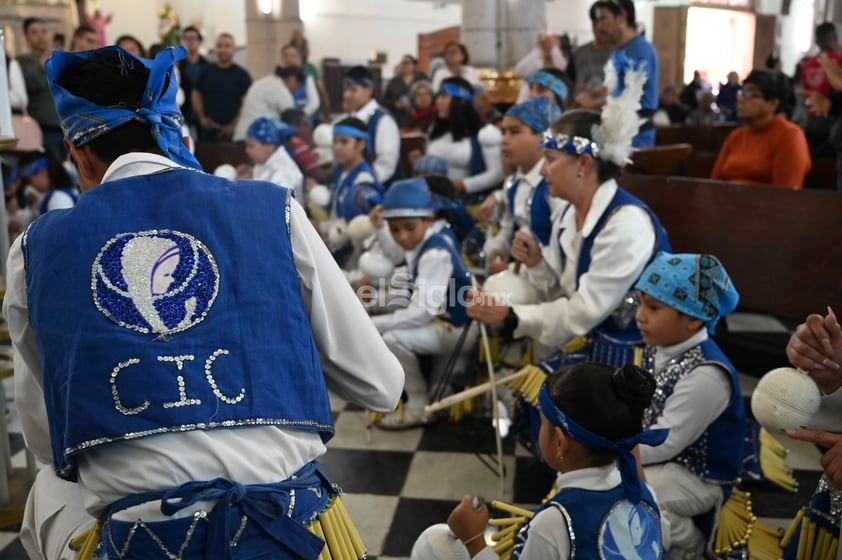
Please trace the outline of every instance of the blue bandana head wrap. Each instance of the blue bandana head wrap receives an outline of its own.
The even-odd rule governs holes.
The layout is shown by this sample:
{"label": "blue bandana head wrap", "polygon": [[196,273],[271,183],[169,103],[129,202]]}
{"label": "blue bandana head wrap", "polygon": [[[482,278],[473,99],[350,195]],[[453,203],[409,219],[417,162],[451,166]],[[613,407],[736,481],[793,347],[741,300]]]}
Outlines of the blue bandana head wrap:
{"label": "blue bandana head wrap", "polygon": [[430,175],[447,176],[448,174],[449,166],[447,160],[439,156],[425,155],[416,160],[413,166],[413,173],[420,175]]}
{"label": "blue bandana head wrap", "polygon": [[362,131],[350,125],[346,125],[338,124],[333,127],[333,137],[342,136],[348,136],[353,138],[365,140],[367,143],[367,148],[371,146],[371,142],[370,133]]}
{"label": "blue bandana head wrap", "polygon": [[709,333],[715,334],[715,326],[719,319],[735,309],[739,300],[739,296],[721,262],[715,256],[700,254],[674,254],[659,252],[652,261],[644,270],[634,288],[682,313],[704,321]]}
{"label": "blue bandana head wrap", "polygon": [[664,429],[649,430],[641,432],[632,437],[612,442],[580,425],[558,408],[549,393],[547,383],[543,383],[539,395],[539,408],[551,424],[562,429],[565,434],[579,443],[589,448],[604,451],[614,451],[619,453],[619,465],[624,493],[633,504],[640,502],[642,482],[638,474],[637,463],[632,451],[639,444],[657,446],[664,442],[670,430]]}
{"label": "blue bandana head wrap", "polygon": [[20,166],[18,170],[18,174],[25,179],[29,179],[38,173],[40,170],[48,168],[48,160],[45,156]]}
{"label": "blue bandana head wrap", "polygon": [[296,133],[296,129],[285,123],[276,119],[265,117],[259,117],[248,127],[246,136],[264,144],[280,145],[286,143],[289,138]]}
{"label": "blue bandana head wrap", "polygon": [[545,97],[539,97],[522,102],[512,106],[506,113],[506,116],[513,117],[519,120],[528,126],[536,133],[542,133],[550,128],[551,123],[561,115],[561,111],[553,101]]}
{"label": "blue bandana head wrap", "polygon": [[438,93],[447,95],[472,102],[475,94],[469,90],[454,83],[445,81],[441,85]]}
{"label": "blue bandana head wrap", "polygon": [[383,219],[408,218],[425,218],[441,208],[429,188],[426,181],[422,178],[395,181],[387,191],[383,200]]}
{"label": "blue bandana head wrap", "polygon": [[[75,53],[55,51],[46,63],[46,70],[56,109],[62,120],[61,127],[66,138],[74,145],[80,147],[126,123],[135,121],[151,125],[152,134],[165,156],[182,166],[201,169],[200,165],[184,145],[181,131],[183,119],[175,100],[178,88],[173,65],[187,55],[183,46],[163,50],[152,60],[136,57],[116,45],[97,50]],[[138,108],[126,107],[124,102],[108,107],[104,107],[70,93],[57,82],[65,72],[72,72],[73,68],[95,58],[108,51],[118,54],[121,73],[125,74],[134,69],[136,65],[142,65],[149,70],[149,78]]]}
{"label": "blue bandana head wrap", "polygon": [[551,73],[544,70],[539,70],[532,73],[528,78],[527,82],[530,84],[538,84],[545,87],[554,93],[562,101],[566,101],[568,94],[568,89],[563,81]]}

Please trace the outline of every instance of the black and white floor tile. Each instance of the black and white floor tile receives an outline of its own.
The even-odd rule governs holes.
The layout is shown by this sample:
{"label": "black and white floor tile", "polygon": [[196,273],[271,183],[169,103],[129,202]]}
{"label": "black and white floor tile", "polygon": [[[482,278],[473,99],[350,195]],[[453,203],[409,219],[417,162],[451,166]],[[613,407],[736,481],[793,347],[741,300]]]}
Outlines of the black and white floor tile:
{"label": "black and white floor tile", "polygon": [[[408,559],[415,538],[429,525],[445,521],[451,510],[466,492],[527,506],[539,503],[551,486],[552,478],[531,454],[510,437],[503,441],[505,476],[502,486],[497,473],[496,448],[492,424],[488,418],[469,417],[453,423],[444,415],[433,425],[403,432],[389,432],[368,427],[367,412],[334,398],[333,405],[337,432],[322,462],[328,474],[346,492],[346,504],[368,548],[370,557],[382,560]],[[751,493],[755,512],[761,519],[774,527],[786,527],[796,511],[811,495],[819,476],[819,452],[815,446],[778,436],[790,451],[788,462],[800,484],[797,494],[775,488],[746,487]],[[14,531],[0,532],[0,560],[22,560],[26,558]],[[25,461],[16,420],[13,416],[10,423],[14,449],[13,465],[24,469]],[[756,378],[741,375],[746,401],[757,382]]]}

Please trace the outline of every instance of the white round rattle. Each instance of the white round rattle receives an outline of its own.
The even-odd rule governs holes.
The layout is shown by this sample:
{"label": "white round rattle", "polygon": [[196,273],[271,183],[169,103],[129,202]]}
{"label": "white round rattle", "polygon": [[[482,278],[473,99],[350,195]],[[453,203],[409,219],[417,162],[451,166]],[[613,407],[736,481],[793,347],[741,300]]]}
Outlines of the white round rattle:
{"label": "white round rattle", "polygon": [[348,225],[348,233],[352,241],[356,242],[360,242],[366,239],[372,235],[374,231],[371,221],[367,215],[360,215],[353,218]]}
{"label": "white round rattle", "polygon": [[311,201],[318,206],[322,207],[326,207],[330,204],[331,198],[331,192],[329,188],[323,185],[315,185],[307,193],[310,201]]}
{"label": "white round rattle", "polygon": [[341,247],[347,244],[350,239],[348,233],[348,224],[346,220],[341,218],[333,223],[328,232],[328,239],[330,247],[335,248]]}
{"label": "white round rattle", "polygon": [[237,170],[233,165],[225,163],[220,165],[215,169],[213,174],[218,177],[221,177],[230,180],[235,180],[237,177]]}
{"label": "white round rattle", "polygon": [[751,397],[751,410],[756,420],[766,429],[772,431],[782,431],[788,429],[803,429],[809,424],[819,409],[821,392],[818,387],[806,371],[789,367],[772,369],[761,378]]}
{"label": "white round rattle", "polygon": [[360,255],[358,265],[361,271],[370,279],[384,279],[390,276],[394,268],[394,264],[391,260],[381,253],[376,251],[368,251]]}
{"label": "white round rattle", "polygon": [[494,295],[498,302],[505,305],[510,305],[533,304],[538,303],[539,299],[538,293],[534,287],[522,276],[512,270],[507,268],[488,277],[484,283],[483,288],[485,292]]}

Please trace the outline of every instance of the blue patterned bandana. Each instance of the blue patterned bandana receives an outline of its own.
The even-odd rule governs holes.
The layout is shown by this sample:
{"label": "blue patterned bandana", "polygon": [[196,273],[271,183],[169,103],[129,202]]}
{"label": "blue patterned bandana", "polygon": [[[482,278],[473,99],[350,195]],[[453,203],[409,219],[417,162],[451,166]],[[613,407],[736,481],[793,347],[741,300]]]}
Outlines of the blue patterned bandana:
{"label": "blue patterned bandana", "polygon": [[535,133],[542,133],[548,129],[553,121],[554,121],[561,115],[561,111],[553,101],[545,97],[539,97],[522,102],[512,106],[505,114],[519,120],[531,128]]}
{"label": "blue patterned bandana", "polygon": [[413,165],[413,173],[419,175],[425,176],[429,175],[448,176],[449,165],[447,160],[439,156],[425,155],[416,160],[416,161]]}
{"label": "blue patterned bandana", "polygon": [[715,326],[719,319],[735,309],[739,300],[739,296],[720,261],[712,255],[696,254],[671,254],[660,251],[650,264],[646,267],[634,288],[682,313],[704,321],[710,334],[715,334]]}
{"label": "blue patterned bandana", "polygon": [[286,143],[289,138],[296,133],[296,129],[279,120],[266,117],[260,117],[253,122],[247,130],[246,136],[264,144],[280,145]]}
{"label": "blue patterned bandana", "polygon": [[619,453],[619,466],[624,492],[633,504],[640,502],[642,482],[637,472],[637,463],[632,451],[639,444],[657,446],[664,442],[669,433],[669,429],[654,429],[641,432],[632,437],[612,442],[580,425],[558,408],[548,391],[547,385],[545,382],[539,393],[539,402],[540,410],[554,426],[561,428],[566,435],[585,446],[597,450],[614,451]]}
{"label": "blue patterned bandana", "polygon": [[430,216],[440,208],[439,204],[430,191],[425,178],[416,178],[397,181],[387,190],[383,200],[383,219],[408,218],[424,218]]}
{"label": "blue patterned bandana", "polygon": [[353,138],[365,140],[367,143],[367,147],[371,145],[371,138],[369,133],[360,130],[352,126],[346,125],[335,125],[333,128],[333,137],[342,136],[348,136]]}
{"label": "blue patterned bandana", "polygon": [[[98,50],[75,53],[55,51],[46,63],[46,71],[57,111],[62,119],[61,126],[65,136],[75,146],[80,147],[126,123],[135,121],[151,125],[153,136],[165,156],[182,166],[201,169],[200,165],[184,145],[181,131],[183,119],[175,100],[178,88],[173,65],[187,55],[183,46],[163,50],[152,60],[139,58],[114,45]],[[122,72],[126,73],[139,64],[149,69],[149,78],[139,108],[134,109],[119,105],[104,107],[70,93],[57,82],[64,73],[108,51],[118,53]]]}
{"label": "blue patterned bandana", "polygon": [[568,94],[568,89],[563,81],[549,72],[542,70],[538,70],[530,75],[527,80],[529,84],[538,84],[544,86],[558,96],[559,100],[566,101]]}

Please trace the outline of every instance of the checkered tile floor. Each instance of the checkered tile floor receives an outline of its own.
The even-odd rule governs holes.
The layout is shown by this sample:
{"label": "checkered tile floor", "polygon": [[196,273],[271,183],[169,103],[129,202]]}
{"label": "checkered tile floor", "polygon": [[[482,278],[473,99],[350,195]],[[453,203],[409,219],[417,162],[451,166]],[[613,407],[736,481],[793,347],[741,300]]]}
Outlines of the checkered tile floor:
{"label": "checkered tile floor", "polygon": [[[445,521],[451,510],[466,492],[524,505],[538,504],[550,487],[552,479],[531,455],[511,437],[504,441],[506,476],[502,492],[496,469],[496,451],[493,429],[489,419],[471,417],[454,424],[442,416],[435,425],[402,432],[390,432],[367,428],[366,412],[335,399],[333,405],[337,431],[322,462],[329,476],[345,490],[347,506],[365,541],[372,559],[408,559],[414,539],[429,525]],[[813,445],[790,440],[782,436],[781,440],[790,451],[788,461],[800,484],[795,495],[776,488],[743,487],[751,492],[755,513],[772,526],[786,526],[798,508],[808,500],[819,476],[818,463],[820,454]],[[26,558],[15,532],[0,532],[0,560]],[[14,465],[21,469],[24,465],[21,437],[13,436],[15,450]],[[756,378],[742,376],[744,394],[749,396],[756,383]]]}

